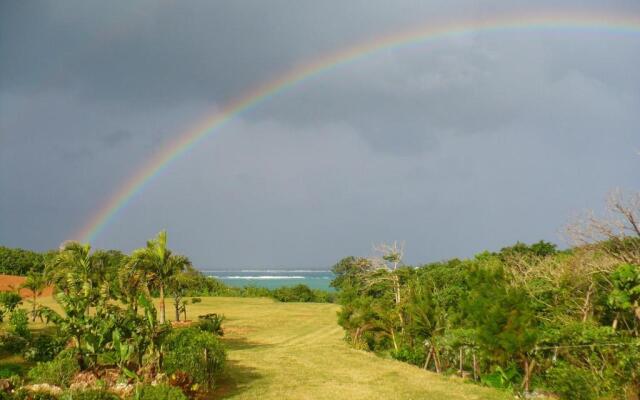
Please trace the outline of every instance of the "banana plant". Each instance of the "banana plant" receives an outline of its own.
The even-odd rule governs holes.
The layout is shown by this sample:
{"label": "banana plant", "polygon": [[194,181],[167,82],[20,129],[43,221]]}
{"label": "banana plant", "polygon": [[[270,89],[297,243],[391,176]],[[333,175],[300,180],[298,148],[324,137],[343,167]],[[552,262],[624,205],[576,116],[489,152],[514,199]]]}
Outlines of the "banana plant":
{"label": "banana plant", "polygon": [[132,358],[135,353],[135,347],[131,344],[125,341],[121,341],[121,335],[119,329],[115,328],[112,333],[112,346],[116,356],[116,362],[119,368],[127,377],[136,381],[140,381],[140,377],[133,371],[129,368],[129,364]]}
{"label": "banana plant", "polygon": [[162,351],[161,347],[162,339],[170,332],[171,328],[170,324],[164,323],[160,323],[158,319],[157,311],[150,299],[142,293],[138,299],[138,304],[143,308],[143,318],[137,328],[133,333],[133,337],[135,344],[138,357],[138,364],[142,365],[143,356],[146,354],[150,358],[150,363],[157,371],[162,365]]}

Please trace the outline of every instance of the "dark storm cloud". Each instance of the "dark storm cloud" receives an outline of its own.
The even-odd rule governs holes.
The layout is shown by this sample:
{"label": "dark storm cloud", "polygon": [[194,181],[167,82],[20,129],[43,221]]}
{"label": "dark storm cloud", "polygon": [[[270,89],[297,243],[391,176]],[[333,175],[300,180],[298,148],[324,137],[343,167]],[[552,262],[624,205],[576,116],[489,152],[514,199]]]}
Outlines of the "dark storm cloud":
{"label": "dark storm cloud", "polygon": [[[607,190],[617,186],[637,188],[640,110],[640,35],[615,32],[547,31],[497,33],[479,32],[377,52],[309,78],[244,113],[164,170],[122,211],[98,238],[98,246],[133,248],[160,229],[168,228],[172,242],[202,266],[280,265],[320,267],[346,254],[367,254],[373,241],[406,239],[411,262],[433,260],[502,246],[517,240],[557,240],[556,231],[575,209],[599,206]],[[0,6],[0,244],[39,248],[54,247],[80,227],[127,178],[173,138],[228,101],[310,59],[393,32],[436,22],[556,9],[558,2],[546,1],[243,1],[141,1],[137,2],[37,1],[3,2]],[[640,15],[638,1],[593,1],[562,1],[562,10]]]}

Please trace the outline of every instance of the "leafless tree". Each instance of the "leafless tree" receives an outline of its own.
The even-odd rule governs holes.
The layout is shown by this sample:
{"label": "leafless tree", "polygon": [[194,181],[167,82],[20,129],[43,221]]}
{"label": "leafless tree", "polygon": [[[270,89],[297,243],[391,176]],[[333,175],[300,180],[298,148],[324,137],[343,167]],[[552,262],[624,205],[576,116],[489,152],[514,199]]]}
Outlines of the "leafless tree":
{"label": "leafless tree", "polygon": [[593,211],[589,211],[575,218],[567,227],[566,231],[571,241],[578,246],[582,246],[602,242],[606,242],[602,249],[612,256],[624,262],[631,263],[640,263],[640,191],[626,196],[619,188],[610,194],[607,201],[606,212],[604,216],[597,216]]}
{"label": "leafless tree", "polygon": [[372,246],[376,256],[372,258],[372,264],[376,270],[386,270],[390,279],[392,280],[394,287],[394,296],[396,305],[400,305],[401,301],[400,284],[399,277],[396,272],[401,264],[404,256],[404,242],[400,242],[394,241],[392,244],[382,243]]}

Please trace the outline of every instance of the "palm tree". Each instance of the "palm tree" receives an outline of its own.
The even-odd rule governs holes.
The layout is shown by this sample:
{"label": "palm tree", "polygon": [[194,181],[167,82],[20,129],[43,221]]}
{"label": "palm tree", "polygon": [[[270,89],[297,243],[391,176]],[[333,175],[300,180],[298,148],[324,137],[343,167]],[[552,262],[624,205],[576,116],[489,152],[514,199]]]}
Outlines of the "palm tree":
{"label": "palm tree", "polygon": [[132,263],[141,266],[148,274],[149,282],[159,289],[160,301],[160,323],[166,323],[165,300],[165,290],[171,278],[178,273],[183,271],[190,263],[187,257],[175,255],[167,248],[167,236],[166,231],[162,230],[154,239],[148,241],[146,247],[134,251],[131,257]]}
{"label": "palm tree", "polygon": [[94,268],[97,261],[92,253],[90,245],[72,241],[68,241],[61,245],[58,254],[52,262],[47,267],[46,272],[51,282],[55,284],[57,288],[68,294],[70,290],[80,292],[85,296],[89,297],[97,285]]}
{"label": "palm tree", "polygon": [[37,297],[41,295],[48,282],[45,275],[42,273],[32,272],[29,272],[25,281],[20,287],[26,289],[30,291],[32,295],[32,321],[35,322],[36,317]]}
{"label": "palm tree", "polygon": [[117,281],[117,291],[116,291],[118,298],[131,309],[135,315],[138,311],[138,300],[140,295],[144,293],[145,297],[150,295],[148,288],[148,277],[146,272],[141,268],[140,264],[133,259],[129,259],[124,265],[118,273],[116,277]]}

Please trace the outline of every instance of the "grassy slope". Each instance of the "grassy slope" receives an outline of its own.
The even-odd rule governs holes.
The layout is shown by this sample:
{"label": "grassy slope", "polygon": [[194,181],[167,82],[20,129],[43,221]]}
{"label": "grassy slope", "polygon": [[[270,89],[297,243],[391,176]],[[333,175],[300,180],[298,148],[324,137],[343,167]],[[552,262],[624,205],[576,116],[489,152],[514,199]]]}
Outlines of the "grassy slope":
{"label": "grassy slope", "polygon": [[[467,383],[457,378],[449,378],[434,374],[406,364],[377,357],[369,353],[352,349],[342,340],[343,332],[336,322],[337,305],[328,304],[279,303],[267,298],[203,298],[203,302],[189,307],[188,318],[196,319],[197,315],[213,312],[224,314],[226,319],[223,325],[226,333],[223,340],[228,350],[229,361],[226,376],[220,383],[216,397],[234,399],[433,399],[505,399],[513,397],[505,393]],[[167,313],[170,318],[172,314],[168,301]],[[44,303],[52,303],[49,297]]]}
{"label": "grassy slope", "polygon": [[461,399],[492,399],[511,398],[507,394],[465,383],[459,379],[442,377],[403,363],[382,359],[371,354],[349,348],[342,339],[343,332],[336,322],[337,305],[328,304],[277,303],[269,299],[223,298],[209,298],[189,310],[190,318],[206,312],[214,311],[225,315],[225,342],[229,351],[229,376],[221,387],[221,394],[234,399]]}

